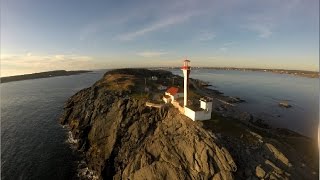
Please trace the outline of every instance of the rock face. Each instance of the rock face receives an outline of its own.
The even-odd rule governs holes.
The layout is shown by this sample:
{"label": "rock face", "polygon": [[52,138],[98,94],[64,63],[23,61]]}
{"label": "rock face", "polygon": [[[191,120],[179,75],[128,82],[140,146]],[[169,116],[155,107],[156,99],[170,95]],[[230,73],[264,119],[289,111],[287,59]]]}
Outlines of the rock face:
{"label": "rock face", "polygon": [[[160,109],[145,107],[145,99],[138,97],[141,81],[147,76],[155,75],[171,76],[158,71],[138,70],[115,70],[105,74],[103,78],[96,83],[91,87],[80,91],[73,96],[66,102],[64,112],[60,120],[61,124],[68,125],[73,136],[77,141],[76,148],[85,154],[85,160],[88,168],[94,172],[93,178],[102,179],[219,179],[233,179],[233,172],[237,171],[237,166],[228,151],[214,134],[205,130],[197,123],[180,114],[175,108],[166,107]],[[117,85],[122,84],[118,88],[110,87],[111,84]]]}
{"label": "rock face", "polygon": [[290,162],[289,164],[289,161],[286,156],[271,144],[267,143],[265,144],[269,151],[272,152],[272,153],[276,159],[280,160],[283,164],[289,167],[291,167],[292,166]]}

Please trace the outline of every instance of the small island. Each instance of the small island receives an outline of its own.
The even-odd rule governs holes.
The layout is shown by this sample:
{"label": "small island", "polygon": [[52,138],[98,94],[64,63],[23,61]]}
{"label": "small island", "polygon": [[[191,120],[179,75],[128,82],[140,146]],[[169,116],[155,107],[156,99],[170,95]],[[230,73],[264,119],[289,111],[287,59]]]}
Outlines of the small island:
{"label": "small island", "polygon": [[80,70],[74,71],[58,70],[54,70],[56,71],[51,71],[36,73],[20,75],[11,76],[5,77],[1,77],[0,79],[1,83],[5,83],[15,81],[28,80],[32,79],[47,78],[58,76],[66,76],[79,74],[84,73],[90,72],[92,71]]}

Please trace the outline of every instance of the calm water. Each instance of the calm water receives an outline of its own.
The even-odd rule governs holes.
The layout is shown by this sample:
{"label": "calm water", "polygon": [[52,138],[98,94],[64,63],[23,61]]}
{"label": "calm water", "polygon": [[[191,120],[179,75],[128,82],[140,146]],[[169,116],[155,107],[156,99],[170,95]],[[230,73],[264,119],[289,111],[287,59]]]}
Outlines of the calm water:
{"label": "calm water", "polygon": [[[212,86],[211,88],[219,90],[227,95],[233,96],[237,96],[247,101],[248,102],[237,105],[239,109],[250,112],[267,120],[273,125],[277,127],[284,127],[301,133],[307,136],[316,138],[318,129],[319,119],[319,79],[315,78],[308,78],[290,75],[261,72],[228,71],[225,70],[192,70],[190,76],[192,78],[200,79],[209,82]],[[287,109],[279,107],[278,104],[282,100],[288,100],[288,103],[293,107]],[[174,70],[173,73],[178,74],[182,76],[182,70]]]}
{"label": "calm water", "polygon": [[97,80],[102,77],[102,72],[96,72],[70,76],[48,78],[13,82],[1,84],[1,179],[72,179],[75,174],[77,157],[72,151],[66,141],[66,132],[58,122],[59,115],[62,111],[64,102],[72,95],[81,89],[91,86]]}
{"label": "calm water", "polygon": [[[66,132],[58,122],[58,118],[62,110],[64,102],[72,95],[81,89],[88,87],[103,76],[103,72],[90,73],[70,76],[12,82],[10,83],[1,84],[1,179],[70,179],[74,177],[77,164],[77,158],[66,142]],[[192,70],[191,77],[208,81],[217,89],[228,95],[238,96],[248,101],[239,106],[240,109],[267,116],[272,117],[273,123],[279,126],[289,128],[310,136],[316,133],[319,118],[318,114],[319,108],[319,79],[313,79],[276,74],[253,72],[227,71],[206,70]],[[286,109],[278,108],[278,100],[287,99],[294,108]],[[182,75],[181,71],[173,71],[177,74]],[[279,115],[280,117],[273,117]]]}

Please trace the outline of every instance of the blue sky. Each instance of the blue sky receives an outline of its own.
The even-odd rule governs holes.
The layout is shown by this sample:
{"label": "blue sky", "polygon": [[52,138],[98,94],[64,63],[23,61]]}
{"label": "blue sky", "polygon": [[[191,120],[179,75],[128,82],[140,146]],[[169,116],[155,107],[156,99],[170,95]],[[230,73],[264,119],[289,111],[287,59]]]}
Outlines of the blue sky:
{"label": "blue sky", "polygon": [[138,0],[134,1],[126,0],[102,1],[66,0],[1,0],[1,76],[36,72],[59,69],[96,69],[126,67],[179,66],[184,58],[190,59],[193,66],[220,66],[319,70],[319,0],[231,0],[222,1],[214,0],[163,0],[159,1],[149,0]]}

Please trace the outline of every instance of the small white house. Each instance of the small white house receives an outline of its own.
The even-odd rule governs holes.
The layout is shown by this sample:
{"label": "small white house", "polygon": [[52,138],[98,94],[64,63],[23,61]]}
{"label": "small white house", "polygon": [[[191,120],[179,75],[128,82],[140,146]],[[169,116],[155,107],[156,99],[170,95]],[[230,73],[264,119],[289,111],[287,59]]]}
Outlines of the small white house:
{"label": "small white house", "polygon": [[150,78],[154,81],[158,80],[158,77],[157,76],[153,76]]}
{"label": "small white house", "polygon": [[208,111],[212,112],[212,98],[207,97],[204,97],[200,98],[200,108],[205,110]]}
{"label": "small white house", "polygon": [[211,119],[212,107],[212,99],[208,97],[205,97],[200,99],[200,107],[194,107],[188,106],[184,107],[184,112],[186,116],[187,116],[194,121],[197,120],[206,120]]}

